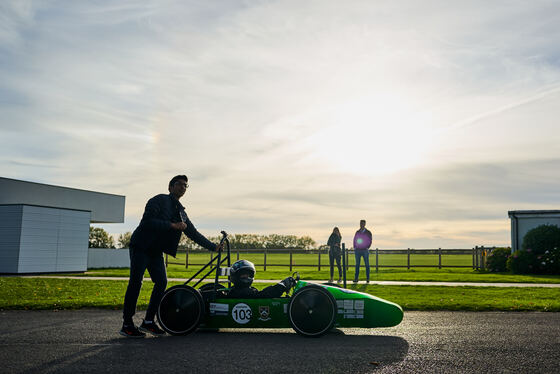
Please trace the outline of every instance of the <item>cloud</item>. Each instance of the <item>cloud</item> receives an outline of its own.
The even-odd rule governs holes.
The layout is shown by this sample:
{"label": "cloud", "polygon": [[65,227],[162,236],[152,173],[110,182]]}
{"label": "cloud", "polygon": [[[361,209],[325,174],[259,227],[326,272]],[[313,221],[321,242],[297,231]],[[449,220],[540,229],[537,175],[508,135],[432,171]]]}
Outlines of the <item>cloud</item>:
{"label": "cloud", "polygon": [[507,209],[549,207],[559,201],[555,191],[559,132],[557,124],[560,44],[555,32],[560,16],[556,2],[538,1],[530,4],[476,1],[452,4],[442,1],[381,3],[377,2],[297,1],[228,2],[168,1],[158,4],[138,1],[69,2],[3,2],[0,13],[0,168],[10,177],[127,195],[126,223],[111,230],[133,230],[148,198],[164,191],[171,175],[187,173],[192,183],[185,201],[198,227],[212,233],[218,227],[253,232],[309,233],[321,239],[336,224],[349,236],[363,216],[376,228],[381,245],[442,242],[460,244],[487,240],[507,244]]}
{"label": "cloud", "polygon": [[24,37],[23,34],[28,27],[33,23],[34,15],[34,10],[31,1],[21,0],[23,1],[11,2],[3,2],[0,6],[0,48],[7,46],[12,46],[21,43]]}

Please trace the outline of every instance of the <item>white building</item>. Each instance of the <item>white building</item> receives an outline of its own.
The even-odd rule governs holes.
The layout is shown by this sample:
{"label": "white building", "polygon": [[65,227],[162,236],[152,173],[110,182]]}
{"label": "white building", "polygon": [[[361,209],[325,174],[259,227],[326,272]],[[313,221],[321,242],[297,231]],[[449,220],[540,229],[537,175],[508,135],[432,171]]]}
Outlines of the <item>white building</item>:
{"label": "white building", "polygon": [[519,210],[515,211],[509,211],[508,215],[511,220],[511,247],[513,251],[521,249],[522,242],[524,237],[528,231],[538,226],[547,224],[550,225],[555,225],[560,227],[560,210]]}
{"label": "white building", "polygon": [[125,196],[97,192],[30,182],[0,177],[0,273],[70,272],[87,270],[89,229],[90,223],[115,223],[124,222]]}

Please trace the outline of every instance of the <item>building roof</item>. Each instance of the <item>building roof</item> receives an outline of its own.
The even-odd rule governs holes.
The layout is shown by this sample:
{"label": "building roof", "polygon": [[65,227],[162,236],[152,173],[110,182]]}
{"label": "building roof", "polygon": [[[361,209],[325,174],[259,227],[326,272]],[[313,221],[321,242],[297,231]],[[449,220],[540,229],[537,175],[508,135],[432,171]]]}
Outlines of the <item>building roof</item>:
{"label": "building roof", "polygon": [[0,177],[0,204],[5,205],[21,204],[22,205],[32,205],[56,208],[80,210],[91,211],[91,223],[117,223],[124,222],[125,200],[125,196],[73,188],[32,182]]}
{"label": "building roof", "polygon": [[522,216],[556,216],[556,215],[560,216],[560,210],[515,210],[511,211],[508,211],[508,215],[511,219],[512,216],[517,216],[515,217]]}

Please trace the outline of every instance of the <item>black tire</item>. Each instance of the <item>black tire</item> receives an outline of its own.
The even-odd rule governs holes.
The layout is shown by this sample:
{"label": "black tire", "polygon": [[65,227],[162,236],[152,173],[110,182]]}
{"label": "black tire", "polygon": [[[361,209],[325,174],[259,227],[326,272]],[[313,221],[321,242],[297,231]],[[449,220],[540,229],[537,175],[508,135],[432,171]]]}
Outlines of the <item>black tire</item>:
{"label": "black tire", "polygon": [[204,303],[201,295],[199,291],[189,286],[183,285],[177,285],[166,290],[162,298],[158,307],[157,316],[160,326],[168,333],[172,335],[187,335],[196,329],[202,320],[205,309]]}
{"label": "black tire", "polygon": [[288,306],[288,316],[291,326],[298,334],[309,337],[318,337],[323,335],[333,328],[337,314],[337,305],[336,301],[330,292],[323,287],[316,285],[308,285],[298,290],[292,297]]}

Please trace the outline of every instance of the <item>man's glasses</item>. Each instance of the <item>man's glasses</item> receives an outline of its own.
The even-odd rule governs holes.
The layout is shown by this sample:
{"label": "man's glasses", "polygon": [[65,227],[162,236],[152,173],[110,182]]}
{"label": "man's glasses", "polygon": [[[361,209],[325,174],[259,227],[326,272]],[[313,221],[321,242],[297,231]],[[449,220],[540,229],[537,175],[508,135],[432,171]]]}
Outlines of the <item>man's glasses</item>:
{"label": "man's glasses", "polygon": [[189,187],[189,184],[185,182],[175,182],[176,185],[179,185],[184,187],[187,188]]}

